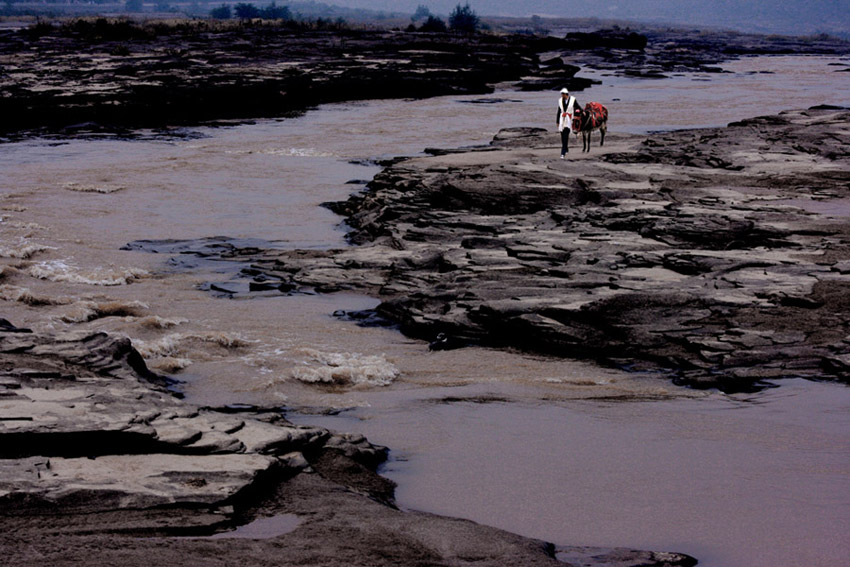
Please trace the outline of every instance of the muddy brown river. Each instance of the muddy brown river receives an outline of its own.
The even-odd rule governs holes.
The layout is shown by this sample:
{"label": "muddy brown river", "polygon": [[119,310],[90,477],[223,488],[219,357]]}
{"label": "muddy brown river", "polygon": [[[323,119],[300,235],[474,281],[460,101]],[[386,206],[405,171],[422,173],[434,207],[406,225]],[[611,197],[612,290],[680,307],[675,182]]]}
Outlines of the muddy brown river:
{"label": "muddy brown river", "polygon": [[[58,140],[38,139],[0,145],[0,248],[2,316],[17,324],[42,330],[99,329],[129,336],[153,369],[176,376],[189,402],[205,405],[241,403],[295,407],[298,421],[361,433],[393,450],[383,473],[397,482],[400,506],[466,518],[557,543],[672,550],[692,554],[708,567],[834,566],[850,556],[850,389],[841,385],[791,380],[758,394],[734,395],[681,389],[653,375],[630,374],[585,363],[476,348],[438,352],[389,328],[365,328],[333,317],[333,311],[373,308],[378,299],[344,294],[226,300],[197,289],[230,268],[171,255],[121,250],[129,241],[225,236],[282,248],[331,248],[345,245],[342,220],[319,204],[344,199],[378,171],[374,159],[420,153],[425,147],[451,147],[487,143],[500,128],[514,126],[552,127],[556,95],[498,90],[493,95],[327,105],[291,119],[187,130],[172,138]],[[595,100],[610,107],[610,132],[642,134],[673,128],[719,126],[739,119],[825,103],[850,107],[848,60],[820,57],[758,57],[725,64],[723,74],[680,74],[667,79],[639,80],[584,70],[603,84],[575,94],[582,103]],[[847,216],[847,210],[812,212]]]}

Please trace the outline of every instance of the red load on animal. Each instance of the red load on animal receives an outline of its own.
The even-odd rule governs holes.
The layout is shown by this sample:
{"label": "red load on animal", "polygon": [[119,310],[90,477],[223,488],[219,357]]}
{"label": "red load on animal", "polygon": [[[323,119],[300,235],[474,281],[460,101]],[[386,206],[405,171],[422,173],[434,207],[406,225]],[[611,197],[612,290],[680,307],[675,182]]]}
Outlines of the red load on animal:
{"label": "red load on animal", "polygon": [[581,132],[583,144],[583,151],[590,151],[590,138],[592,131],[599,129],[601,136],[600,146],[604,144],[604,139],[607,129],[608,110],[605,106],[597,102],[590,102],[585,105],[584,109],[576,109],[573,121],[572,128],[577,135]]}
{"label": "red load on animal", "polygon": [[593,128],[597,128],[608,119],[608,111],[606,107],[600,103],[596,102],[588,102],[585,108],[591,115],[591,123]]}

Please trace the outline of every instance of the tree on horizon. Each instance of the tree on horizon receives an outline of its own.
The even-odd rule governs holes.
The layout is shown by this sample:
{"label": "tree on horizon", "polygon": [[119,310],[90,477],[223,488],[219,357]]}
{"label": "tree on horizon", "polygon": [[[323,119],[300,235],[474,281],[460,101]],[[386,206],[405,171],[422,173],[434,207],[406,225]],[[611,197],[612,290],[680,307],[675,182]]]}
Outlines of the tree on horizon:
{"label": "tree on horizon", "polygon": [[214,8],[210,11],[210,16],[214,19],[222,19],[220,20],[229,19],[232,17],[232,11],[230,6],[223,3],[220,7]]}
{"label": "tree on horizon", "polygon": [[429,15],[427,19],[418,29],[418,31],[423,32],[446,32],[448,28],[443,20],[432,15]]}
{"label": "tree on horizon", "polygon": [[234,8],[235,15],[239,18],[245,20],[260,17],[260,11],[257,7],[252,4],[248,3],[237,3]]}
{"label": "tree on horizon", "polygon": [[423,4],[419,4],[411,18],[412,21],[415,22],[426,19],[432,15],[429,8]]}
{"label": "tree on horizon", "polygon": [[476,32],[480,24],[480,19],[467,2],[463,7],[459,3],[448,17],[449,27],[452,31],[471,34]]}

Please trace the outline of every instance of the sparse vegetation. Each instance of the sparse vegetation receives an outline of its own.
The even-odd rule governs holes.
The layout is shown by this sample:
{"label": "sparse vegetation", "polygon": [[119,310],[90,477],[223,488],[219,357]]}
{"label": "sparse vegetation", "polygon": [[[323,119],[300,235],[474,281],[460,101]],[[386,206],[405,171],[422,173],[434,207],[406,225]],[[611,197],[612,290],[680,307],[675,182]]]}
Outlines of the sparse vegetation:
{"label": "sparse vegetation", "polygon": [[429,15],[426,21],[419,27],[417,31],[424,32],[446,32],[448,28],[444,21],[432,15]]}
{"label": "sparse vegetation", "polygon": [[244,20],[258,18],[260,17],[260,11],[257,7],[252,4],[244,3],[237,3],[234,8],[234,12],[235,16],[239,18]]}
{"label": "sparse vegetation", "polygon": [[214,19],[225,20],[231,18],[234,12],[236,17],[242,20],[251,20],[255,19],[272,20],[292,20],[292,14],[288,6],[278,6],[273,2],[267,6],[260,9],[251,3],[239,3],[231,10],[230,6],[226,4],[222,4],[221,6],[210,11],[210,16]]}
{"label": "sparse vegetation", "polygon": [[465,33],[475,33],[481,24],[480,19],[467,3],[462,7],[459,3],[449,16],[449,29],[456,32]]}
{"label": "sparse vegetation", "polygon": [[425,20],[433,15],[430,12],[429,8],[424,5],[420,4],[410,19],[414,22]]}
{"label": "sparse vegetation", "polygon": [[[305,28],[315,28],[317,24],[325,29],[344,27],[349,27],[351,22],[359,26],[385,28],[402,22],[409,17],[401,13],[382,13],[367,9],[348,8],[311,0],[276,0],[277,4],[272,0],[42,0],[38,2],[18,0],[0,0],[0,16],[10,16],[22,19],[46,18],[65,21],[69,19],[106,17],[112,19],[117,18],[116,14],[124,13],[138,19],[137,15],[144,17],[163,18],[162,12],[174,13],[175,17],[206,18],[221,20],[240,19],[235,17],[234,8],[237,2],[252,4],[261,14],[251,19],[296,21]],[[220,10],[221,6],[228,6],[231,15],[226,15],[226,10]]]}
{"label": "sparse vegetation", "polygon": [[105,18],[88,19],[80,18],[68,22],[54,29],[63,35],[75,36],[84,38],[91,41],[120,41],[150,37],[155,34],[127,18],[121,18],[113,20]]}
{"label": "sparse vegetation", "polygon": [[135,21],[125,17],[119,18],[76,18],[60,24],[40,20],[26,28],[26,33],[29,37],[34,38],[50,35],[74,37],[93,42],[122,41],[141,39],[150,39],[173,35],[191,36],[198,33],[215,32],[224,32],[245,27],[273,29],[290,32],[309,31],[337,31],[350,29],[349,25],[343,18],[331,19],[300,20],[279,18],[265,19],[262,15],[266,10],[259,10],[261,15],[255,20],[230,19],[226,14],[230,10],[230,6],[224,4],[218,8],[213,10],[222,17],[206,20],[191,20],[183,19]]}
{"label": "sparse vegetation", "polygon": [[215,8],[210,11],[210,15],[213,19],[224,20],[230,19],[232,16],[232,10],[230,6],[223,3],[220,7]]}

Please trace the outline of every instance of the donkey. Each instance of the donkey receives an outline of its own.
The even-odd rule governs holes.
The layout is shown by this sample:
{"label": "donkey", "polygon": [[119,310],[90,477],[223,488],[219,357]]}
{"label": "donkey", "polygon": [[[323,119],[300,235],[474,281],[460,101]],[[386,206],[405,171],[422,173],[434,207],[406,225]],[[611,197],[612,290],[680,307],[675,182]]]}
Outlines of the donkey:
{"label": "donkey", "polygon": [[573,129],[577,135],[581,133],[583,145],[583,152],[590,152],[591,132],[599,129],[601,137],[600,146],[604,146],[604,140],[607,129],[608,110],[605,106],[597,102],[590,102],[586,104],[584,109],[579,109],[574,118],[573,125]]}

